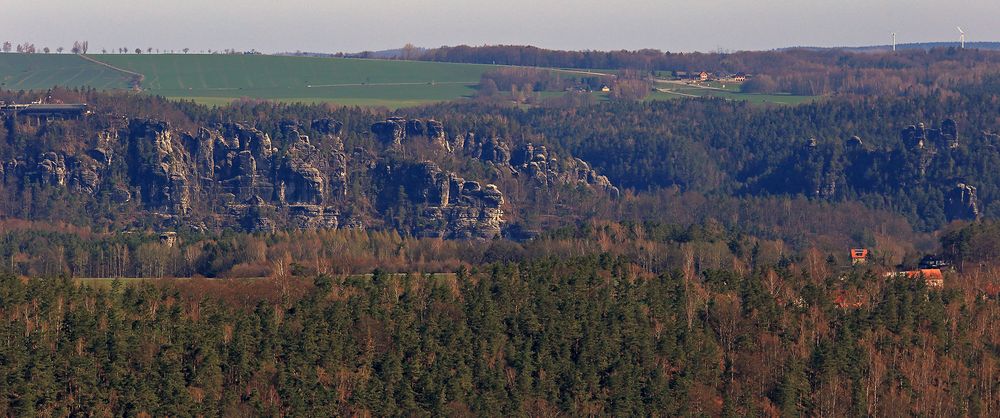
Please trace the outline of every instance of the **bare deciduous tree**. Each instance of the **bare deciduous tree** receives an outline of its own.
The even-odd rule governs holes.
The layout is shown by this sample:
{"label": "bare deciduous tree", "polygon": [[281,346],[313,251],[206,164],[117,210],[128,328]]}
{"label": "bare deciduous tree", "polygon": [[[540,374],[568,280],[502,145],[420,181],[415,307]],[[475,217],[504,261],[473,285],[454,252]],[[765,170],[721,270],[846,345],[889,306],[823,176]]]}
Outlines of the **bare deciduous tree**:
{"label": "bare deciduous tree", "polygon": [[407,60],[413,60],[417,58],[419,54],[419,49],[411,43],[408,43],[403,46],[401,55],[402,59]]}

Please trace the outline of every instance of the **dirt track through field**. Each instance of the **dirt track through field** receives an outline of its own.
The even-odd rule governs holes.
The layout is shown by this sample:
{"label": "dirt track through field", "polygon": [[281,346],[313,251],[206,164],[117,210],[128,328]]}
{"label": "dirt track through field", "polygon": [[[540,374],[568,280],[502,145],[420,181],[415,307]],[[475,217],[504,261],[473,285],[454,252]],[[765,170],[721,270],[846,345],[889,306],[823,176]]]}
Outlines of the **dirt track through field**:
{"label": "dirt track through field", "polygon": [[77,56],[83,59],[91,62],[108,68],[117,71],[127,74],[131,76],[135,83],[135,88],[141,91],[142,87],[141,86],[143,81],[145,77],[143,74],[132,71],[109,64],[95,59],[83,54],[77,54]]}

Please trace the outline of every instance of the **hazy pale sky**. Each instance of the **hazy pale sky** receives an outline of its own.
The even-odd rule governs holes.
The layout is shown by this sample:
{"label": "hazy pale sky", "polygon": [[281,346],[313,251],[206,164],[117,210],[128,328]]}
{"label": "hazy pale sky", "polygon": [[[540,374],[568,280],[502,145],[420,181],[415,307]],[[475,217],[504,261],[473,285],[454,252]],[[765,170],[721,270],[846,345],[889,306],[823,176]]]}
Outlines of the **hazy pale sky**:
{"label": "hazy pale sky", "polygon": [[174,49],[257,49],[264,52],[289,51],[350,52],[396,48],[408,42],[429,48],[443,45],[528,44],[557,49],[627,49],[650,48],[673,51],[753,50],[797,46],[856,46],[889,43],[889,32],[897,32],[897,42],[958,41],[956,26],[964,27],[968,41],[1000,41],[1000,0],[681,0],[512,0],[490,1],[464,0],[325,0],[33,0],[29,1],[5,1],[0,10],[0,40],[35,43],[39,47],[71,46],[74,40],[89,40],[91,52],[120,47]]}

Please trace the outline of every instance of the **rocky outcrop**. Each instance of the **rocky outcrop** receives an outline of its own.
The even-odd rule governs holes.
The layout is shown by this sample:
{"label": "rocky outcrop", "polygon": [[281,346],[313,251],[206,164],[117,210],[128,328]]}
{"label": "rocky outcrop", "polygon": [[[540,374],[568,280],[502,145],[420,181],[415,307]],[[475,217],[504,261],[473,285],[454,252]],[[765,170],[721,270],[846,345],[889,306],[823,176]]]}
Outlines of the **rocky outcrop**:
{"label": "rocky outcrop", "polygon": [[370,130],[381,143],[389,147],[396,148],[402,145],[403,140],[406,136],[405,120],[400,118],[390,118],[388,120],[376,123],[371,126]]}
{"label": "rocky outcrop", "polygon": [[278,201],[283,204],[292,203],[311,204],[315,205],[325,203],[326,180],[317,166],[317,149],[310,142],[308,137],[304,135],[299,135],[295,132],[295,138],[285,154],[281,158],[277,168],[276,179],[279,183]]}
{"label": "rocky outcrop", "polygon": [[85,156],[75,160],[71,172],[70,184],[73,190],[88,194],[94,194],[100,189],[101,175],[105,168],[98,162]]}
{"label": "rocky outcrop", "polygon": [[107,131],[103,131],[98,134],[96,146],[88,153],[95,161],[104,166],[109,166],[112,164],[114,157],[114,146],[119,142],[118,131],[116,130],[109,130]]}
{"label": "rocky outcrop", "polygon": [[466,180],[452,173],[442,170],[433,162],[426,161],[418,164],[386,162],[377,168],[376,180],[381,191],[378,204],[385,210],[410,208],[420,214],[412,232],[419,236],[466,239],[489,239],[500,235],[503,222],[503,195],[495,185],[490,184],[483,186],[478,182]]}
{"label": "rocky outcrop", "polygon": [[537,187],[575,186],[581,185],[605,192],[616,198],[620,193],[607,177],[599,174],[586,162],[578,158],[560,158],[552,153],[544,146],[537,146],[529,142],[516,147],[511,146],[509,142],[499,138],[491,137],[482,139],[471,132],[459,138],[449,141],[455,153],[461,153],[466,156],[478,159],[519,177],[526,177]]}
{"label": "rocky outcrop", "polygon": [[426,137],[430,140],[431,144],[439,148],[444,149],[449,152],[454,151],[447,139],[443,124],[434,120],[428,120],[426,126]]}
{"label": "rocky outcrop", "polygon": [[326,207],[319,205],[313,205],[298,204],[288,206],[288,211],[293,227],[300,229],[337,229],[339,226],[339,221],[340,213],[334,207]]}
{"label": "rocky outcrop", "polygon": [[464,180],[460,178],[453,178],[448,182],[454,199],[449,206],[430,207],[425,212],[425,218],[431,222],[437,221],[445,227],[440,229],[426,228],[419,231],[426,236],[441,236],[448,238],[468,239],[472,238],[483,239],[491,239],[500,235],[503,222],[503,212],[501,208],[503,201],[503,195],[495,185],[480,186],[477,182]]}
{"label": "rocky outcrop", "polygon": [[319,119],[313,121],[311,124],[311,128],[321,134],[335,137],[341,134],[343,127],[343,123],[332,119]]}
{"label": "rocky outcrop", "polygon": [[409,119],[394,117],[381,122],[374,123],[369,129],[379,141],[391,149],[397,149],[405,143],[420,141],[427,143],[436,148],[451,152],[453,147],[448,141],[444,127],[440,122],[433,120]]}
{"label": "rocky outcrop", "polygon": [[189,159],[175,132],[171,130],[169,124],[164,122],[145,120],[134,120],[129,123],[128,163],[132,183],[138,186],[143,202],[157,210],[180,216],[186,215],[190,209],[192,169]]}
{"label": "rocky outcrop", "polygon": [[975,187],[964,183],[957,183],[955,187],[948,194],[946,198],[945,213],[949,220],[963,219],[964,220],[974,220],[978,219],[980,214],[978,204],[977,192]]}
{"label": "rocky outcrop", "polygon": [[959,137],[957,124],[954,120],[949,118],[944,120],[940,123],[939,128],[929,128],[922,122],[915,125],[911,125],[901,131],[900,138],[904,145],[911,148],[920,149],[931,146],[940,149],[959,147]]}
{"label": "rocky outcrop", "polygon": [[65,186],[68,173],[63,155],[52,152],[48,152],[41,156],[37,165],[37,174],[40,184],[52,186]]}
{"label": "rocky outcrop", "polygon": [[526,143],[521,146],[513,153],[510,164],[515,173],[526,174],[536,185],[551,187],[561,185],[581,185],[608,193],[614,198],[619,197],[619,191],[606,176],[600,175],[586,162],[578,158],[568,158],[560,159],[550,153],[545,146],[536,146],[531,143]]}
{"label": "rocky outcrop", "polygon": [[953,119],[946,119],[941,123],[940,130],[940,135],[943,141],[946,142],[949,148],[957,148],[959,145],[959,138],[957,124]]}
{"label": "rocky outcrop", "polygon": [[477,161],[491,177],[524,183],[545,192],[548,187],[584,186],[618,195],[616,188],[581,159],[557,156],[544,147],[526,143],[518,145],[497,136],[451,135],[443,124],[435,120],[392,118],[370,125],[370,132],[381,144],[375,147],[356,142],[345,152],[343,123],[330,119],[316,119],[303,124],[286,119],[266,132],[247,123],[226,123],[179,129],[164,121],[146,119],[116,120],[84,142],[79,152],[62,149],[0,162],[0,179],[32,182],[42,187],[66,189],[130,211],[143,211],[137,224],[169,226],[187,225],[199,230],[229,228],[264,232],[284,228],[318,229],[394,227],[413,235],[465,239],[489,239],[499,236],[504,225],[505,195],[499,188],[442,168]]}
{"label": "rocky outcrop", "polygon": [[273,232],[276,228],[276,224],[274,220],[275,211],[275,207],[267,202],[259,196],[256,195],[240,203],[228,205],[229,215],[233,218],[238,220],[241,227],[246,230],[253,232]]}
{"label": "rocky outcrop", "polygon": [[[501,208],[504,202],[503,195],[495,185],[489,184],[482,186],[477,182],[465,180],[453,175],[448,175],[446,182],[439,181],[429,185],[437,194],[447,196],[436,205],[428,207],[424,212],[424,227],[418,231],[421,235],[465,239],[475,238],[484,239],[491,239],[500,235],[503,222],[503,212]],[[436,224],[438,228],[429,227]]]}
{"label": "rocky outcrop", "polygon": [[[619,191],[606,176],[599,175],[586,161],[575,158],[558,158],[544,147],[526,143],[514,148],[507,140],[496,137],[479,137],[472,133],[447,138],[443,126],[434,121],[423,122],[416,120],[391,119],[372,125],[372,132],[388,147],[410,143],[416,138],[430,138],[430,144],[462,156],[476,159],[496,168],[502,173],[509,173],[539,188],[570,186],[584,186],[608,193],[611,197],[618,197]],[[454,238],[488,238],[499,235],[503,220],[503,195],[495,185],[482,186],[477,182],[465,180],[452,174],[442,172],[434,163],[425,162],[408,172],[383,173],[384,176],[395,176],[414,180],[410,184],[382,186],[391,194],[396,193],[396,187],[401,187],[411,203],[427,206],[416,232],[421,235]]]}

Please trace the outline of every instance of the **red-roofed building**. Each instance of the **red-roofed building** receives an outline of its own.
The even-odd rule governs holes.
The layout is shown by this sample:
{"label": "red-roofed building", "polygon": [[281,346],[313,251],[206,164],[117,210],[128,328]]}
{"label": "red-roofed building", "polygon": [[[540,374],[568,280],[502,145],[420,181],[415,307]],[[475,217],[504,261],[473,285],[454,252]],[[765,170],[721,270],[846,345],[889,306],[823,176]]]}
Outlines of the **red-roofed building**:
{"label": "red-roofed building", "polygon": [[851,249],[850,253],[852,265],[864,264],[867,263],[867,260],[869,252],[867,249],[862,248],[860,249]]}
{"label": "red-roofed building", "polygon": [[941,288],[944,284],[944,276],[941,269],[920,269],[916,270],[913,270],[896,273],[887,273],[886,277],[898,277],[912,279],[919,279],[922,277],[928,287],[934,287]]}

